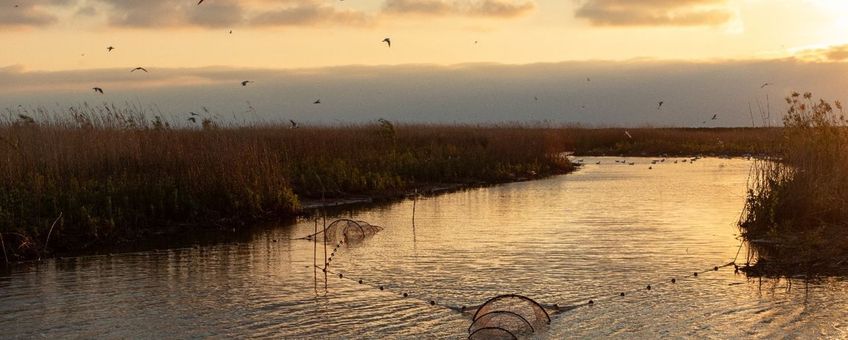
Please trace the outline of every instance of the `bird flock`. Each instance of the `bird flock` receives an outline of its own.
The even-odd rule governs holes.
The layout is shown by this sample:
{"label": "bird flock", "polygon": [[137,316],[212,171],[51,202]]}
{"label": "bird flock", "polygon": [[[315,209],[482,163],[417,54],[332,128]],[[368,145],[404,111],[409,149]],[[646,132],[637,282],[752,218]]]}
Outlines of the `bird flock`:
{"label": "bird flock", "polygon": [[[137,71],[141,71],[144,73],[150,73],[145,67],[138,66],[130,70],[131,74]],[[392,46],[392,41],[390,37],[385,37],[381,42],[386,44],[386,47],[391,48]],[[91,88],[95,93],[103,95],[105,93],[102,87],[95,86]],[[719,115],[714,113],[710,119],[702,121],[704,125],[709,121],[715,121],[719,119]],[[661,111],[665,103],[665,100],[658,100],[656,110]],[[255,82],[251,80],[244,80],[240,82],[242,87],[245,87]],[[192,112],[188,120],[194,123],[198,114]],[[770,82],[765,82],[760,85],[760,89],[763,89],[774,84]],[[116,47],[110,45],[106,47],[107,53],[112,53],[112,51],[116,50]],[[290,119],[291,128],[297,128],[298,124]],[[321,104],[321,98],[314,100],[313,104]],[[205,2],[205,0],[199,0],[195,6],[199,6]],[[586,83],[588,84],[592,81],[591,77],[586,77]],[[633,138],[629,132],[625,131],[626,136],[631,139]],[[534,101],[539,101],[539,96],[533,96]],[[14,8],[19,8],[19,4],[14,4]],[[586,109],[586,105],[581,105],[581,109]],[[479,42],[475,40],[474,42],[475,46]],[[232,34],[233,30],[229,30],[228,33]]]}
{"label": "bird flock", "polygon": [[[200,115],[194,112],[190,112],[187,121],[197,124],[197,120]],[[145,67],[138,66],[130,70],[131,73],[138,71],[145,73],[150,73]],[[392,41],[390,37],[385,37],[381,42],[386,44],[389,49],[392,45]],[[102,87],[96,86],[91,88],[96,93],[102,95],[105,93]],[[255,82],[251,80],[244,80],[240,82],[242,87],[246,87]],[[109,44],[106,48],[107,54],[111,54],[117,48]],[[295,129],[299,127],[299,124],[293,120],[289,120],[290,124],[290,128]],[[313,104],[321,104],[321,98],[314,100]],[[205,0],[199,0],[195,6],[199,6],[205,2]],[[14,4],[14,8],[19,8],[19,4]],[[233,34],[233,30],[229,30],[227,34]],[[204,111],[208,113],[208,109],[204,107]],[[253,107],[249,105],[250,109],[253,110]],[[477,44],[477,40],[473,43]],[[83,52],[82,56],[86,56]]]}

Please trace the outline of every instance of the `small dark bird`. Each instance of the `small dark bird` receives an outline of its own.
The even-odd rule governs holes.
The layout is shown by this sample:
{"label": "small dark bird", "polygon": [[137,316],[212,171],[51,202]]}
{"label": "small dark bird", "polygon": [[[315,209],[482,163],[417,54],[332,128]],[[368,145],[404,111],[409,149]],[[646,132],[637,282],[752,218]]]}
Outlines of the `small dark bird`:
{"label": "small dark bird", "polygon": [[662,106],[664,103],[664,101],[659,101],[658,104],[657,110],[660,110]]}
{"label": "small dark bird", "polygon": [[191,123],[196,123],[196,118],[194,117],[190,117],[186,120],[193,122]]}
{"label": "small dark bird", "polygon": [[190,112],[190,116],[198,116],[200,115],[194,112]]}
{"label": "small dark bird", "polygon": [[591,82],[591,80],[588,76],[586,79],[587,82]]}
{"label": "small dark bird", "polygon": [[717,120],[717,114],[714,114],[711,119],[712,120]]}
{"label": "small dark bird", "polygon": [[291,129],[295,129],[298,128],[298,123],[292,120],[290,120],[290,127]]}
{"label": "small dark bird", "polygon": [[108,53],[109,52],[110,52],[115,49],[113,46],[109,46],[106,48]]}
{"label": "small dark bird", "polygon": [[246,81],[242,81],[241,84],[242,86],[246,86],[250,83],[253,83],[253,81],[245,80]]}
{"label": "small dark bird", "polygon": [[761,89],[771,85],[773,84],[766,82],[762,84],[760,88],[761,88]]}
{"label": "small dark bird", "polygon": [[18,114],[19,119],[24,122],[32,124],[36,122],[34,120],[32,117],[22,114]]}
{"label": "small dark bird", "polygon": [[148,72],[145,68],[141,67],[137,67],[133,69],[132,68],[131,72],[134,72],[138,70],[143,71],[146,73]]}
{"label": "small dark bird", "polygon": [[387,43],[387,46],[390,47],[391,47],[391,39],[387,37],[388,38],[386,38],[381,41]]}
{"label": "small dark bird", "polygon": [[232,34],[234,32],[231,30],[229,30],[229,34]]}
{"label": "small dark bird", "polygon": [[198,0],[200,1],[196,4],[199,5],[205,1],[203,0]]}
{"label": "small dark bird", "polygon": [[539,100],[537,96],[534,96],[534,100],[537,101]]}
{"label": "small dark bird", "polygon": [[103,89],[98,87],[93,87],[95,88],[91,88],[96,92],[101,94],[105,94],[104,93]]}
{"label": "small dark bird", "polygon": [[320,99],[318,99],[314,101],[313,104],[321,104],[321,103]]}

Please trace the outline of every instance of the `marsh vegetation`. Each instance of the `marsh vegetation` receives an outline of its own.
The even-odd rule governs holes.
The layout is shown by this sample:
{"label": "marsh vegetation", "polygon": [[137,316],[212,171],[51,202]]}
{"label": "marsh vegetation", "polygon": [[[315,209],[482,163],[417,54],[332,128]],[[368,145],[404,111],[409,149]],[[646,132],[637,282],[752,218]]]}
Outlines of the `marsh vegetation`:
{"label": "marsh vegetation", "polygon": [[785,116],[781,141],[773,159],[759,161],[754,170],[744,216],[739,223],[744,237],[751,245],[752,253],[748,256],[757,264],[748,270],[752,273],[770,275],[788,275],[835,272],[848,270],[848,157],[848,134],[842,103],[814,100],[811,93],[794,93],[785,100],[789,107]]}

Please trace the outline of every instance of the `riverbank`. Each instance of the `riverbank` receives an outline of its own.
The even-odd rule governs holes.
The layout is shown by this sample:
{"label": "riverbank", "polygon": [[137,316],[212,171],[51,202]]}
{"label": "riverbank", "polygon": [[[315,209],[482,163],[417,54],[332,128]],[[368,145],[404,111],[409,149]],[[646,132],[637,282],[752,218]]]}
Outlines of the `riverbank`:
{"label": "riverbank", "polygon": [[811,275],[841,273],[848,273],[848,189],[848,132],[841,103],[812,100],[812,94],[795,94],[787,98],[789,105],[784,121],[786,128],[782,131],[781,144],[774,161],[759,161],[753,173],[744,216],[739,223],[743,238],[750,244],[749,262],[753,265],[743,270],[756,275],[778,276]]}
{"label": "riverbank", "polygon": [[462,187],[549,176],[574,171],[574,167],[563,155],[565,143],[557,130],[516,125],[483,127],[410,125],[400,127],[384,120],[373,124],[334,127],[318,126],[293,129],[285,125],[226,126],[209,121],[194,128],[174,128],[158,119],[147,120],[142,114],[110,108],[107,113],[95,110],[75,112],[67,118],[31,118],[32,113],[17,113],[0,120],[0,233],[5,249],[2,260],[16,261],[98,249],[112,249],[155,237],[189,231],[242,229],[261,220],[294,218],[303,212],[304,203],[355,197],[388,198],[449,184]]}

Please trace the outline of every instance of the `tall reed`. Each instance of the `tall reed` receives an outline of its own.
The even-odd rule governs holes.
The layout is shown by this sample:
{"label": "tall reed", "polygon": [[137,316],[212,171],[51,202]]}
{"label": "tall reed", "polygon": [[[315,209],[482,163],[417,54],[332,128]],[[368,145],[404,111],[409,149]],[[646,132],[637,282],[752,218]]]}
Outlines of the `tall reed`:
{"label": "tall reed", "polygon": [[[17,257],[35,258],[44,251],[60,252],[135,241],[153,234],[169,233],[188,225],[228,228],[268,216],[292,216],[298,212],[300,198],[397,193],[427,184],[447,183],[496,182],[570,171],[573,167],[561,154],[565,144],[559,131],[517,125],[484,127],[427,125],[396,125],[384,120],[371,124],[335,127],[319,126],[292,129],[282,124],[228,125],[205,119],[195,127],[178,127],[133,107],[85,106],[57,113],[42,110],[9,110],[0,119],[0,232]],[[53,220],[62,212],[63,216],[50,238],[50,249],[43,249]]]}
{"label": "tall reed", "polygon": [[812,93],[794,93],[785,99],[789,107],[784,119],[783,139],[775,159],[758,162],[753,174],[745,211],[739,225],[745,238],[752,243],[753,256],[764,265],[779,270],[789,268],[794,270],[827,267],[848,260],[848,157],[848,132],[842,104],[837,101],[832,103],[822,100],[812,100]]}

